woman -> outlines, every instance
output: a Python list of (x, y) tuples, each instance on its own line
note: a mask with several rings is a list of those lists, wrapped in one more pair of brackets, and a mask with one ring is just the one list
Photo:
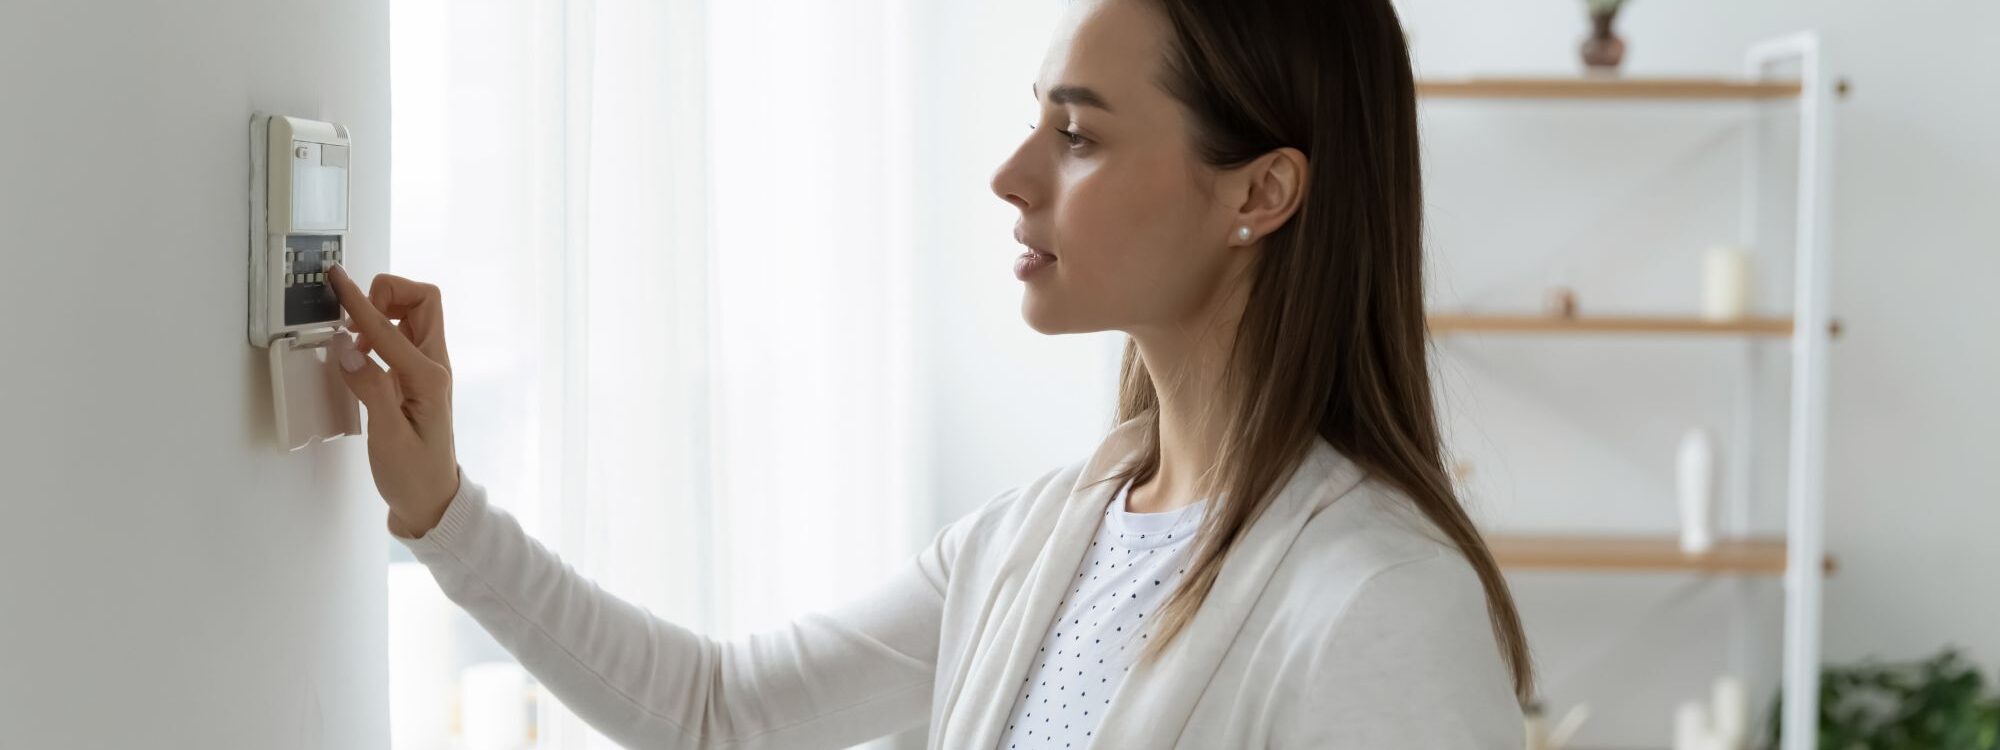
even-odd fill
[[(709, 640), (605, 593), (532, 540), (459, 469), (452, 449), (449, 367), (436, 288), (385, 275), (366, 297), (343, 272), (333, 278), (358, 332), (347, 382), (369, 408), (369, 454), (393, 532), (430, 568), (443, 587), (569, 707), (605, 734), (635, 747), (841, 747), (930, 721), (930, 748), (1495, 748), (1521, 745), (1520, 699), (1531, 691), (1527, 648), (1506, 586), (1444, 474), (1426, 367), (1416, 106), (1404, 38), (1388, 0), (1089, 0), (1070, 5), (1034, 86), (1041, 122), (991, 179), (994, 192), (1018, 208), (1025, 320), (1041, 333), (1119, 330), (1129, 334), (1117, 424), (1093, 454), (998, 495), (947, 527), (899, 573), (856, 601), (732, 643)], [(379, 351), (386, 372), (358, 352)]]

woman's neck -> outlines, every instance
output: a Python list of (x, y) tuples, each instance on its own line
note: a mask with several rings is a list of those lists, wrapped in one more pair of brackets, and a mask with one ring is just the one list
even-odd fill
[(1236, 305), (1215, 304), (1222, 313), (1205, 315), (1207, 323), (1184, 326), (1172, 331), (1139, 331), (1132, 333), (1140, 357), (1152, 379), (1159, 405), (1160, 464), (1157, 473), (1144, 484), (1132, 486), (1127, 498), (1127, 509), (1133, 512), (1165, 512), (1184, 507), (1203, 498), (1193, 496), (1200, 476), (1216, 463), (1222, 436), (1236, 400), (1225, 397), (1223, 377), (1241, 308), (1240, 298)]

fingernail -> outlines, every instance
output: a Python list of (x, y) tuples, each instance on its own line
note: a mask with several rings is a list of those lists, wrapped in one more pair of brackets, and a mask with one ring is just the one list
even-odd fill
[(350, 373), (357, 371), (366, 364), (365, 356), (358, 351), (350, 334), (343, 332), (337, 332), (334, 337), (332, 344), (342, 369)]

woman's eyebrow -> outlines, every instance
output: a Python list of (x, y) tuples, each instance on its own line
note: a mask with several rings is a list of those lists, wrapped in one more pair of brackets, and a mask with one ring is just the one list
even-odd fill
[[(1087, 87), (1075, 85), (1059, 85), (1051, 89), (1049, 100), (1052, 104), (1066, 104), (1073, 103), (1098, 108), (1108, 113), (1113, 111), (1111, 107), (1101, 95)], [(1030, 84), (1037, 100), (1041, 99), (1038, 84)]]

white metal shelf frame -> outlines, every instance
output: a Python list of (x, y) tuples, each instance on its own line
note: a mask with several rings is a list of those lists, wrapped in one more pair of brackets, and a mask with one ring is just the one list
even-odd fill
[[(1794, 216), (1793, 320), (1786, 507), (1787, 562), (1784, 583), (1781, 734), (1783, 750), (1812, 750), (1816, 744), (1821, 653), (1825, 499), (1824, 488), (1830, 306), (1829, 274), (1832, 118), (1826, 58), (1817, 33), (1806, 31), (1757, 42), (1746, 53), (1746, 74), (1753, 80), (1767, 79), (1773, 67), (1793, 62), (1799, 82), (1796, 185)], [(1752, 343), (1739, 375), (1743, 402), (1737, 412), (1734, 471), (1735, 524), (1746, 523), (1754, 440), (1750, 439), (1754, 411), (1757, 343)], [(1747, 140), (1741, 231), (1746, 244), (1753, 247), (1759, 225), (1758, 196), (1763, 166), (1755, 136)]]

